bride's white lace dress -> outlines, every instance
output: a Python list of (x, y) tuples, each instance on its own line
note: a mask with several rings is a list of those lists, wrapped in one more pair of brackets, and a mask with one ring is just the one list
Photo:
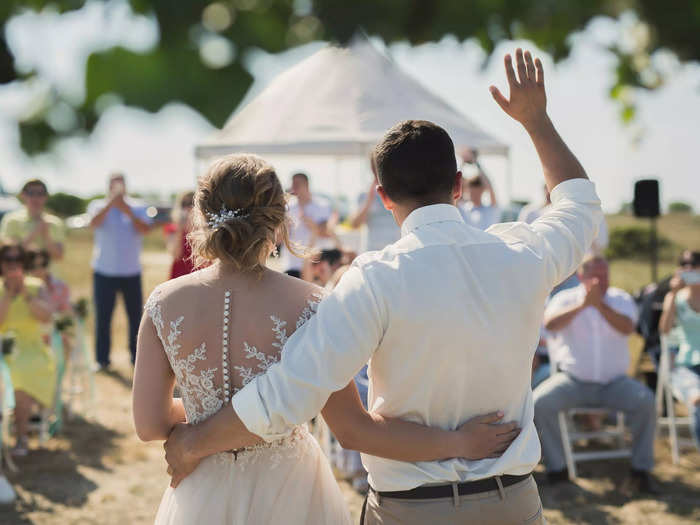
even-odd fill
[[(351, 522), (345, 502), (325, 456), (304, 425), (295, 428), (287, 438), (235, 452), (220, 453), (203, 460), (195, 471), (175, 489), (167, 488), (155, 519), (156, 524), (245, 524), (252, 525), (275, 524), (298, 524), (341, 525)], [(313, 315), (320, 297), (312, 295), (301, 312), (291, 312), (250, 323), (251, 329), (235, 330), (244, 336), (234, 335), (230, 328), (231, 292), (220, 291), (220, 304), (189, 319), (179, 311), (177, 297), (169, 297), (158, 288), (147, 301), (146, 310), (153, 323), (176, 378), (189, 422), (199, 422), (214, 414), (242, 387), (278, 360), (283, 346), (289, 335)], [(192, 313), (192, 304), (184, 308)]]

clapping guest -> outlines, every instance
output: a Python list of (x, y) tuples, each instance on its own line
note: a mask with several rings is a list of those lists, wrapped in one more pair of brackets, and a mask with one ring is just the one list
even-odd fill
[(14, 352), (6, 358), (15, 391), (16, 406), (15, 413), (17, 440), (14, 452), (19, 455), (26, 455), (28, 450), (28, 424), (32, 409), (35, 404), (50, 406), (54, 398), (55, 388), (55, 358), (44, 340), (42, 326), (51, 320), (51, 307), (47, 302), (40, 298), (41, 282), (38, 278), (24, 275), (29, 263), (27, 255), (21, 245), (6, 244), (0, 247), (0, 272), (2, 276), (2, 290), (0, 290), (0, 333), (12, 332), (15, 337)]
[(675, 325), (675, 333), (679, 340), (679, 350), (671, 376), (672, 385), (681, 395), (692, 417), (692, 430), (696, 445), (700, 450), (700, 252), (685, 251), (681, 257), (679, 267), (670, 283), (671, 288), (664, 299), (662, 315), (658, 326), (662, 333), (668, 334)]
[(0, 238), (6, 241), (20, 244), (25, 248), (36, 246), (47, 251), (55, 259), (60, 259), (63, 255), (63, 245), (65, 238), (65, 227), (61, 219), (46, 212), (45, 207), (48, 197), (48, 192), (45, 183), (38, 179), (32, 179), (25, 183), (18, 197), (24, 206), (18, 210), (5, 214), (0, 225)]
[(101, 370), (110, 366), (111, 323), (117, 292), (123, 295), (129, 322), (129, 343), (132, 365), (135, 361), (137, 336), (143, 303), (142, 296), (141, 271), (140, 256), (142, 248), (142, 237), (150, 230), (151, 222), (145, 208), (127, 197), (125, 178), (122, 174), (115, 174), (109, 178), (109, 190), (107, 198), (91, 202), (88, 208), (88, 213), (91, 218), (90, 225), (95, 234), (95, 243), (93, 255), (93, 275), (96, 333), (96, 360)]
[(192, 228), (192, 211), (194, 204), (194, 191), (186, 191), (178, 196), (172, 212), (172, 223), (166, 225), (164, 230), (167, 236), (167, 243), (168, 249), (173, 258), (169, 278), (172, 279), (191, 273), (194, 269), (194, 264), (192, 258), (191, 246), (187, 237)]
[(539, 385), (534, 392), (535, 424), (540, 435), (544, 460), (550, 482), (555, 483), (568, 479), (558, 419), (559, 411), (585, 406), (602, 407), (624, 412), (626, 421), (633, 436), (631, 480), (640, 492), (655, 493), (650, 476), (653, 465), (653, 448), (655, 428), (655, 406), (653, 393), (645, 386), (626, 375), (630, 360), (627, 337), (634, 332), (637, 316), (636, 305), (631, 296), (622, 290), (609, 286), (609, 267), (603, 257), (588, 255), (577, 274), (581, 284), (561, 292), (554, 296), (547, 305), (544, 316), (544, 324), (550, 335), (550, 357), (560, 371)]

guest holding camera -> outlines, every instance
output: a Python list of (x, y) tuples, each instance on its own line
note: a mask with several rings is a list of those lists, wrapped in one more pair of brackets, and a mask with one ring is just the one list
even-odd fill
[(679, 343), (679, 350), (671, 376), (671, 380), (675, 390), (679, 391), (692, 417), (692, 430), (696, 445), (700, 450), (700, 252), (684, 251), (681, 257), (678, 270), (670, 282), (670, 290), (665, 297), (659, 327), (661, 333), (668, 334), (673, 328)]
[(55, 390), (55, 358), (43, 337), (43, 325), (51, 320), (51, 309), (48, 303), (39, 297), (42, 283), (38, 278), (24, 275), (28, 265), (27, 255), (21, 245), (6, 244), (0, 247), (0, 273), (2, 277), (2, 288), (0, 292), (0, 333), (14, 332), (15, 338), (14, 351), (6, 358), (15, 392), (15, 417), (17, 441), (14, 453), (18, 455), (26, 455), (28, 451), (28, 443), (27, 439), (29, 419), (34, 405), (50, 406), (53, 401)]
[(137, 335), (143, 306), (140, 256), (142, 248), (142, 237), (150, 230), (152, 220), (147, 215), (146, 208), (129, 199), (126, 192), (126, 183), (123, 174), (113, 174), (109, 180), (109, 191), (107, 199), (90, 202), (88, 213), (91, 218), (90, 225), (95, 233), (95, 244), (92, 264), (95, 308), (96, 358), (100, 370), (106, 370), (110, 365), (111, 323), (117, 292), (123, 296), (129, 322), (129, 342), (132, 365), (135, 361)]

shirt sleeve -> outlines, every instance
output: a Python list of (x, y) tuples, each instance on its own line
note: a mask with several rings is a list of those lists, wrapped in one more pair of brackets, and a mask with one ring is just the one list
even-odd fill
[(233, 408), (248, 430), (268, 441), (278, 439), (288, 434), (291, 426), (301, 424), (318, 414), (332, 393), (345, 387), (357, 372), (364, 366), (380, 343), (386, 326), (386, 311), (379, 304), (361, 268), (355, 265), (345, 274), (336, 288), (320, 305), (315, 316), (293, 334), (285, 345), (280, 362), (270, 367), (266, 374), (256, 377), (232, 398)]
[(576, 270), (597, 234), (598, 226), (603, 217), (599, 198), (596, 193), (594, 184), (590, 180), (578, 178), (565, 181), (556, 186), (551, 192), (551, 205), (539, 218), (529, 225), (522, 223), (496, 224), (487, 231), (508, 241), (519, 241), (525, 244), (543, 259), (546, 285), (551, 288), (563, 281)]
[(546, 306), (543, 319), (544, 318), (545, 322), (553, 316), (566, 309), (574, 303), (575, 296), (570, 293), (569, 290), (565, 290), (554, 295), (549, 301)]

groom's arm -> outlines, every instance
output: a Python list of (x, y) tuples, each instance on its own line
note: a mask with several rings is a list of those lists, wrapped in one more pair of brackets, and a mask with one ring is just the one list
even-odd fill
[(266, 373), (254, 379), (233, 397), (232, 403), (204, 422), (190, 427), (178, 427), (166, 444), (166, 452), (170, 454), (177, 471), (181, 456), (185, 456), (192, 462), (217, 452), (242, 448), (258, 443), (262, 439), (269, 441), (286, 436), (291, 426), (304, 423), (318, 414), (332, 393), (345, 387), (351, 379), (369, 359), (383, 337), (386, 324), (386, 312), (374, 295), (365, 271), (355, 264), (343, 277), (333, 293), (320, 304), (316, 315), (292, 335), (285, 345), (280, 362), (270, 367)]

